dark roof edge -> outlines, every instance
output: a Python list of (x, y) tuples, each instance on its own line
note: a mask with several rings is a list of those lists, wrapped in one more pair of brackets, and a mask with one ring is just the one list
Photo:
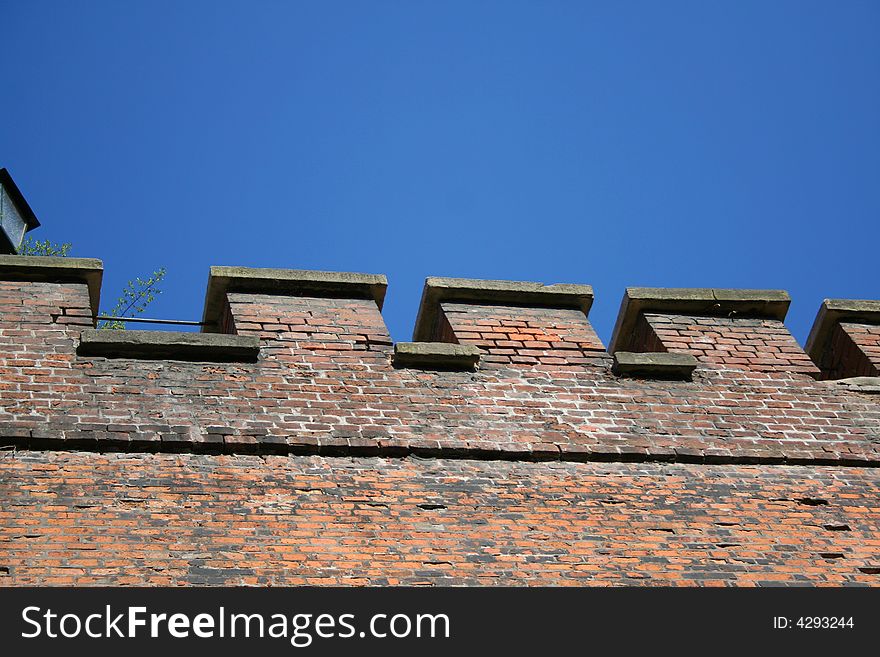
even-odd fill
[(6, 168), (0, 168), (0, 182), (7, 191), (17, 209), (26, 223), (28, 231), (38, 227), (41, 225), (35, 214), (16, 184)]

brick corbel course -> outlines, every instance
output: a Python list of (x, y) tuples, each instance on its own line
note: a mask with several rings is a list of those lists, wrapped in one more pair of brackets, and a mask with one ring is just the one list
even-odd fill
[(860, 376), (877, 376), (880, 372), (880, 300), (825, 299), (820, 308), (806, 343), (806, 351), (821, 370), (823, 378), (840, 378)]
[(0, 423), (0, 449), (11, 448), (54, 452), (73, 451), (98, 452), (197, 453), (218, 455), (267, 454), (297, 456), (316, 455), (330, 457), (377, 456), (390, 459), (411, 457), (496, 461), (623, 462), (654, 463), (801, 465), (880, 468), (880, 451), (869, 447), (854, 450), (852, 444), (831, 445), (815, 444), (798, 449), (771, 441), (757, 441), (753, 448), (708, 446), (638, 444), (639, 435), (619, 444), (589, 444), (533, 442), (500, 442), (489, 440), (412, 440), (398, 441), (392, 438), (369, 439), (356, 437), (322, 437), (312, 442), (299, 437), (257, 436), (245, 433), (225, 434), (198, 433), (194, 427), (167, 427), (152, 434), (137, 428), (111, 425), (85, 431), (44, 428), (18, 431), (5, 429)]

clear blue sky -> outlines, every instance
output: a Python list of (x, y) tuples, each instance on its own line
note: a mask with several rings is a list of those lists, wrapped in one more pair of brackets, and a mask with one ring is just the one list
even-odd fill
[(594, 325), (607, 343), (625, 285), (785, 288), (794, 299), (787, 323), (802, 342), (823, 297), (880, 298), (880, 3), (871, 1), (586, 2), (292, 2), (56, 2), (3, 0), (0, 155), (44, 225), (32, 236), (74, 242), (74, 255), (104, 259), (106, 299), (128, 279), (164, 264), (169, 270), (165, 292), (150, 312), (153, 316), (199, 319), (209, 265), (263, 266), (386, 273), (390, 281), (385, 316), (395, 340), (409, 340), (424, 279), (427, 275), (586, 283), (595, 286)]

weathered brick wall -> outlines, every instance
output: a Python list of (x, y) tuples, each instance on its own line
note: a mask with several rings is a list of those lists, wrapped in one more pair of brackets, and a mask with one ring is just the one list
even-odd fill
[(331, 349), (337, 351), (369, 349), (373, 346), (386, 346), (391, 344), (391, 339), (380, 312), (372, 300), (281, 296), (277, 295), (229, 293), (228, 298), (234, 332), (238, 334), (255, 335), (272, 343), (271, 348), (288, 349), (292, 347), (308, 354), (312, 350)]
[(880, 376), (880, 326), (847, 322), (841, 322), (834, 331), (831, 338), (831, 347), (836, 355), (835, 367), (829, 372), (830, 378), (839, 378), (843, 376)]
[(825, 299), (821, 305), (807, 340), (806, 347), (809, 354), (821, 370), (820, 378), (832, 380), (859, 377), (874, 377), (880, 375), (880, 300)]
[[(733, 351), (719, 330), (676, 333), (706, 347), (691, 382), (618, 377), (582, 311), (501, 304), (443, 304), (456, 339), (485, 341), (483, 361), (475, 372), (394, 367), (390, 340), (376, 302), (340, 288), (333, 294), (230, 290), (217, 325), (261, 341), (256, 363), (78, 355), (80, 331), (91, 326), (87, 285), (30, 280), (18, 271), (18, 280), (0, 282), (0, 444), (7, 449), (0, 458), (0, 584), (187, 583), (527, 583), (880, 583), (880, 406), (877, 395), (815, 380), (778, 326), (734, 321), (756, 332), (736, 338), (774, 366), (744, 368), (717, 353)], [(535, 360), (494, 353), (501, 334), (542, 336)]]
[[(84, 382), (70, 377), (70, 370), (75, 360), (73, 346), (75, 337), (83, 327), (92, 327), (88, 290), (85, 285), (66, 283), (0, 281), (0, 400), (0, 422), (9, 418), (13, 408), (17, 417), (37, 416), (38, 408), (52, 407), (55, 416), (63, 416), (65, 407), (78, 405), (72, 398), (83, 393)], [(7, 424), (0, 433), (6, 437), (22, 432), (12, 430)]]
[(641, 463), (540, 463), (470, 460), (357, 457), (307, 457), (27, 452), (0, 455), (3, 565), (15, 584), (271, 584), (538, 585), (597, 584), (758, 585), (768, 583), (877, 584), (880, 571), (880, 511), (877, 507), (877, 469), (792, 466), (744, 466)]
[(646, 313), (642, 317), (644, 340), (647, 351), (663, 351), (691, 354), (702, 362), (716, 364), (732, 369), (746, 369), (756, 371), (776, 371), (799, 372), (817, 377), (820, 372), (781, 321), (767, 319), (710, 317)]
[(840, 325), (842, 330), (846, 332), (854, 343), (862, 350), (866, 357), (873, 367), (870, 371), (870, 375), (877, 375), (880, 371), (880, 325), (873, 325), (845, 322)]
[(441, 333), (440, 340), (478, 346), (486, 353), (481, 362), (488, 364), (508, 364), (584, 365), (598, 352), (604, 353), (605, 349), (583, 312), (575, 309), (537, 308), (480, 305), (457, 303), (442, 303), (441, 308), (445, 330)]
[(47, 283), (19, 283), (4, 293), (8, 305), (27, 309), (28, 322), (0, 320), (0, 343), (6, 355), (2, 361), (4, 403), (0, 410), (0, 432), (26, 446), (146, 447), (175, 449), (205, 444), (228, 449), (308, 450), (352, 448), (405, 452), (446, 449), (558, 458), (605, 458), (610, 454), (625, 454), (630, 458), (689, 456), (696, 458), (845, 459), (851, 462), (874, 461), (880, 453), (880, 411), (871, 396), (841, 392), (798, 372), (753, 372), (712, 365), (698, 371), (692, 383), (619, 378), (610, 373), (610, 356), (600, 351), (582, 367), (493, 366), (475, 373), (399, 369), (392, 367), (390, 342), (376, 306), (367, 300), (231, 294), (233, 314), (240, 317), (239, 333), (253, 332), (263, 339), (262, 355), (258, 363), (214, 363), (77, 356), (76, 345), (83, 322), (61, 324), (51, 318), (68, 291), (71, 307), (88, 302), (80, 288), (56, 285), (50, 306), (27, 305), (47, 291)]

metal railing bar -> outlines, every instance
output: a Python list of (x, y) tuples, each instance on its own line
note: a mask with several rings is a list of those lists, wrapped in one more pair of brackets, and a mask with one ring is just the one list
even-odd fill
[(125, 322), (148, 323), (194, 326), (203, 326), (207, 324), (203, 322), (184, 320), (154, 319), (137, 317), (121, 317), (98, 315), (94, 319), (101, 321), (116, 321)]

